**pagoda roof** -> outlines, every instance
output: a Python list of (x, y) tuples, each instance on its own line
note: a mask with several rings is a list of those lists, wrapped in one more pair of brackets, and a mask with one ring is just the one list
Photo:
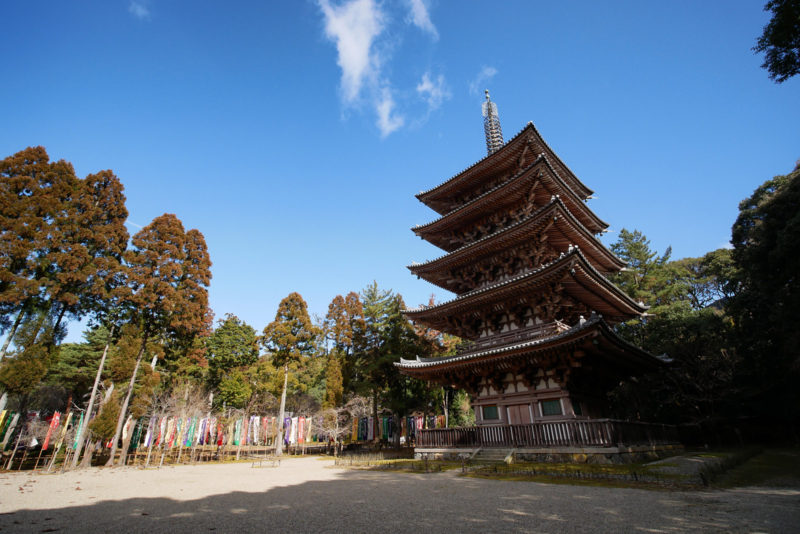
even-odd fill
[(497, 283), (469, 291), (455, 298), (436, 305), (407, 310), (403, 313), (412, 320), (421, 322), (435, 329), (446, 332), (452, 330), (446, 319), (451, 316), (471, 314), (481, 308), (493, 306), (500, 302), (510, 302), (521, 297), (548, 283), (557, 282), (563, 284), (565, 292), (595, 311), (616, 322), (644, 314), (648, 308), (643, 304), (637, 303), (593, 267), (579, 249), (575, 247), (552, 262)]
[(580, 181), (577, 177), (563, 162), (546, 142), (532, 122), (528, 122), (526, 126), (497, 151), (488, 155), (454, 176), (427, 191), (423, 191), (416, 195), (418, 199), (436, 211), (442, 213), (437, 203), (449, 198), (454, 194), (465, 189), (472, 189), (482, 182), (487, 174), (497, 173), (515, 164), (527, 145), (531, 136), (540, 142), (542, 147), (550, 157), (560, 172), (564, 174), (564, 179), (570, 189), (580, 198), (584, 199), (592, 195), (593, 191)]
[(521, 356), (529, 357), (541, 353), (555, 351), (561, 353), (582, 344), (586, 344), (601, 348), (604, 356), (613, 358), (627, 367), (655, 369), (663, 365), (664, 361), (626, 341), (617, 335), (601, 315), (592, 314), (589, 319), (582, 319), (572, 327), (555, 335), (511, 343), (503, 346), (481, 350), (472, 351), (440, 358), (422, 358), (418, 356), (412, 360), (402, 358), (393, 364), (406, 374), (425, 379), (433, 379), (437, 374), (463, 370), (476, 372), (488, 365), (496, 368)]
[(426, 224), (412, 227), (414, 233), (445, 250), (454, 250), (451, 244), (438, 234), (448, 229), (461, 226), (471, 218), (478, 217), (510, 203), (510, 197), (517, 198), (514, 193), (521, 194), (525, 186), (530, 185), (546, 174), (534, 172), (541, 163), (548, 172), (549, 178), (555, 183), (558, 190), (566, 194), (562, 197), (558, 195), (574, 215), (591, 232), (598, 233), (607, 228), (608, 224), (598, 218), (574, 192), (566, 185), (553, 167), (545, 154), (541, 154), (529, 165), (512, 178), (453, 210), (439, 218)]
[(603, 272), (620, 271), (627, 264), (612, 253), (578, 221), (560, 198), (556, 197), (527, 217), (509, 226), (430, 261), (407, 266), (411, 272), (424, 279), (447, 290), (453, 290), (447, 283), (448, 276), (446, 270), (474, 263), (491, 255), (497, 251), (507, 249), (518, 243), (523, 242), (532, 235), (540, 231), (549, 221), (553, 221), (558, 233), (550, 232), (548, 241), (565, 251), (571, 245), (577, 245), (599, 270)]

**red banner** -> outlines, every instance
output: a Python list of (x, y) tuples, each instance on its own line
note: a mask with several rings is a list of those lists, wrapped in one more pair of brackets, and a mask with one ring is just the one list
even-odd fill
[(59, 427), (60, 419), (61, 415), (60, 412), (55, 412), (51, 420), (48, 431), (42, 449), (43, 451), (48, 449), (49, 442), (53, 431)]

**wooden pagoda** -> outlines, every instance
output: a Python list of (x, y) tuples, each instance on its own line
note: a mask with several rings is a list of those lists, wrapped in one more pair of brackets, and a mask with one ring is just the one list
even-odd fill
[[(586, 206), (592, 193), (550, 148), (531, 122), (504, 145), (495, 107), (487, 93), (484, 108), (488, 156), (433, 189), (417, 194), (417, 198), (440, 215), (435, 221), (413, 228), (414, 233), (446, 252), (439, 258), (409, 267), (413, 274), (457, 295), (449, 301), (406, 311), (409, 319), (466, 340), (456, 355), (444, 358), (403, 360), (396, 364), (403, 374), (470, 392), (478, 428), (443, 440), (441, 432), (421, 436), (423, 444), (442, 446), (499, 444), (537, 446), (533, 424), (562, 422), (561, 438), (538, 445), (569, 444), (604, 446), (622, 441), (618, 425), (609, 425), (606, 395), (623, 378), (660, 367), (660, 360), (618, 337), (612, 328), (615, 323), (646, 314), (646, 306), (633, 300), (606, 278), (626, 266), (596, 238), (609, 226)], [(516, 438), (502, 438), (509, 430), (517, 427)], [(606, 432), (606, 437), (588, 439), (589, 435)], [(586, 426), (600, 420), (604, 425)]]

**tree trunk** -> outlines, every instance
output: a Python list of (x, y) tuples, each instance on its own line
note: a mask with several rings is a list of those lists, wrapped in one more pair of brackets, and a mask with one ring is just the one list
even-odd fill
[(114, 331), (115, 326), (113, 324), (110, 333), (104, 348), (103, 354), (100, 361), (91, 393), (89, 402), (83, 424), (79, 431), (76, 441), (78, 445), (72, 460), (72, 467), (75, 468), (77, 466), (83, 442), (83, 437), (90, 421), (92, 412), (96, 398), (97, 391), (101, 377), (108, 351)]
[(378, 390), (376, 386), (373, 390), (372, 406), (373, 424), (373, 435), (369, 437), (373, 441), (378, 433)]
[(131, 428), (128, 432), (127, 437), (123, 438), (123, 442), (120, 457), (120, 461), (119, 465), (124, 466), (126, 463), (126, 459), (133, 434), (133, 430), (135, 429), (135, 421), (134, 421)]
[(46, 308), (42, 310), (42, 315), (37, 325), (32, 338), (33, 340), (33, 344), (39, 343), (39, 336), (50, 312), (52, 308), (52, 301), (48, 301)]
[(56, 333), (60, 325), (67, 310), (66, 305), (63, 305), (56, 321), (54, 325), (52, 333), (51, 342), (54, 342)]
[(6, 354), (11, 341), (15, 335), (21, 321), (27, 311), (24, 305), (18, 314), (7, 337), (0, 351), (0, 361), (4, 358)]
[(85, 450), (84, 452), (83, 459), (81, 462), (80, 467), (83, 468), (91, 467), (91, 462), (94, 451), (94, 447), (95, 443), (91, 436), (88, 436), (83, 445)]
[(275, 456), (281, 456), (283, 451), (283, 428), (284, 424), (283, 422), (285, 414), (285, 406), (288, 382), (288, 361), (284, 366), (284, 381), (279, 412), (278, 423), (278, 430), (275, 451)]
[(122, 427), (125, 421), (127, 409), (132, 396), (136, 378), (141, 361), (144, 354), (148, 336), (144, 334), (142, 342), (133, 373), (131, 377), (126, 395), (123, 403), (121, 407), (112, 443), (111, 455), (105, 466), (112, 466), (114, 461), (115, 456), (117, 449), (117, 444), (120, 437)]

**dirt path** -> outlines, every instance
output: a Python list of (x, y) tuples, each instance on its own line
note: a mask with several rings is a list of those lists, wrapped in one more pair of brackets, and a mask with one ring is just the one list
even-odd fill
[(284, 460), (279, 468), (253, 468), (248, 464), (182, 466), (147, 471), (135, 469), (96, 469), (59, 475), (0, 473), (0, 532), (204, 532), (208, 531), (329, 532), (409, 532), (428, 534), (432, 532), (614, 532), (800, 532), (800, 490), (788, 488), (750, 488), (726, 491), (676, 492), (555, 485), (462, 478), (453, 473), (423, 475), (381, 472), (351, 471), (332, 468), (330, 462), (314, 458)]

